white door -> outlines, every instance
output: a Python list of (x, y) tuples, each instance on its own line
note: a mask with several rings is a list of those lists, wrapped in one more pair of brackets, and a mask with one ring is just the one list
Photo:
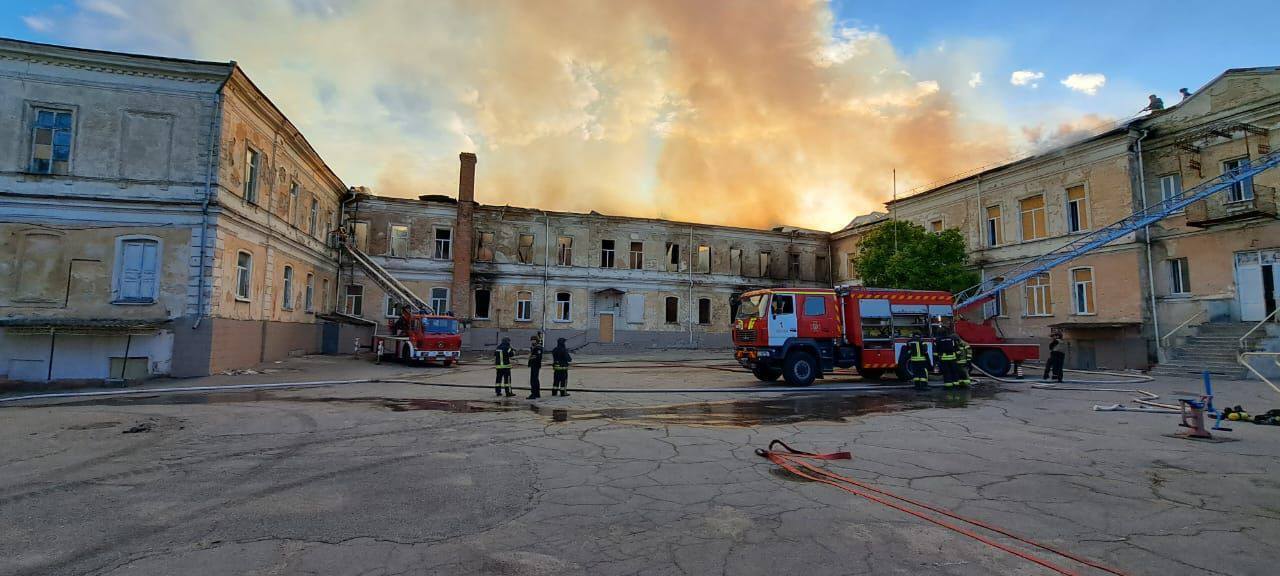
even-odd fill
[(1266, 309), (1262, 271), (1259, 251), (1237, 253), (1235, 271), (1241, 321), (1261, 321), (1266, 315)]
[(782, 346), (787, 339), (796, 337), (798, 333), (796, 320), (794, 296), (775, 294), (771, 296), (768, 329), (770, 346)]

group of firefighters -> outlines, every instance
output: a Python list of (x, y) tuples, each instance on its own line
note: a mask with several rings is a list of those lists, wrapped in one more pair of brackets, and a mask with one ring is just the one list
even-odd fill
[(941, 325), (934, 325), (934, 351), (936, 355), (936, 363), (931, 356), (928, 346), (920, 332), (916, 332), (901, 350), (898, 361), (900, 365), (905, 365), (916, 390), (928, 390), (929, 375), (933, 366), (937, 366), (942, 375), (945, 388), (968, 387), (971, 383), (969, 368), (972, 357), (971, 349), (963, 340), (955, 337), (949, 329)]
[[(494, 353), (494, 361), (496, 370), (495, 389), (495, 396), (514, 397), (511, 386), (511, 369), (515, 351), (511, 346), (509, 338), (503, 338)], [(570, 395), (567, 391), (569, 365), (572, 360), (563, 338), (558, 338), (556, 347), (552, 351), (553, 384), (552, 395), (566, 397)], [(540, 374), (544, 353), (542, 334), (540, 332), (531, 338), (529, 357), (527, 363), (530, 369), (529, 386), (531, 392), (527, 399), (531, 400), (541, 398)]]

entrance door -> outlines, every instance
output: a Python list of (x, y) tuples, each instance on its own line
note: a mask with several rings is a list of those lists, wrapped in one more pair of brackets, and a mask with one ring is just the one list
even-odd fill
[(1240, 311), (1240, 317), (1242, 321), (1259, 321), (1266, 317), (1267, 313), (1260, 255), (1259, 251), (1237, 252), (1235, 261), (1236, 275), (1236, 281)]
[(610, 313), (603, 313), (599, 315), (599, 341), (602, 343), (610, 343), (614, 342), (614, 314)]

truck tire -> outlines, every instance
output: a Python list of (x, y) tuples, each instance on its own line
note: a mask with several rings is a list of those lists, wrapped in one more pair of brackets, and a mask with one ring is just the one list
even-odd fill
[(796, 351), (787, 355), (784, 362), (783, 375), (787, 383), (792, 386), (803, 387), (811, 385), (817, 376), (820, 369), (816, 360), (811, 353), (800, 351)]
[(860, 369), (858, 371), (861, 376), (864, 380), (872, 380), (877, 381), (881, 379), (885, 371), (882, 369)]
[(752, 369), (752, 373), (758, 380), (766, 382), (773, 382), (779, 379), (783, 371), (773, 367), (759, 366), (759, 365)]
[(979, 351), (974, 359), (973, 364), (983, 371), (993, 376), (1000, 377), (1006, 376), (1009, 372), (1011, 364), (1008, 358), (1002, 350), (996, 349), (987, 349)]

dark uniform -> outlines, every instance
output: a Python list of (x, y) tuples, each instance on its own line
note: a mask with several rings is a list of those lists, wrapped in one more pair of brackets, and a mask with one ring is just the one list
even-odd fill
[(566, 347), (564, 338), (557, 339), (557, 346), (552, 350), (553, 366), (553, 395), (568, 396), (567, 387), (569, 365), (572, 359)]
[(955, 338), (957, 350), (957, 384), (962, 387), (967, 387), (971, 385), (970, 370), (970, 365), (972, 361), (972, 349), (965, 341), (959, 338)]
[(943, 334), (936, 338), (934, 345), (937, 353), (945, 388), (950, 388), (959, 385), (960, 376), (957, 364), (957, 353), (956, 340), (949, 335)]
[(510, 344), (509, 338), (503, 338), (494, 355), (496, 372), (495, 387), (495, 396), (503, 396), (504, 392), (507, 397), (515, 396), (511, 389), (511, 362), (513, 354)]
[(1050, 357), (1045, 367), (1043, 379), (1048, 381), (1052, 372), (1054, 381), (1062, 382), (1063, 378), (1063, 366), (1065, 362), (1065, 352), (1058, 350), (1060, 343), (1059, 337), (1054, 335), (1049, 345)]
[(926, 390), (928, 386), (928, 380), (930, 365), (927, 346), (918, 333), (903, 347), (899, 360), (900, 364), (906, 364), (916, 390)]
[(528, 363), (530, 370), (530, 379), (529, 381), (531, 394), (526, 398), (531, 400), (540, 398), (540, 372), (543, 356), (543, 349), (540, 338), (536, 336), (531, 339), (531, 345)]

